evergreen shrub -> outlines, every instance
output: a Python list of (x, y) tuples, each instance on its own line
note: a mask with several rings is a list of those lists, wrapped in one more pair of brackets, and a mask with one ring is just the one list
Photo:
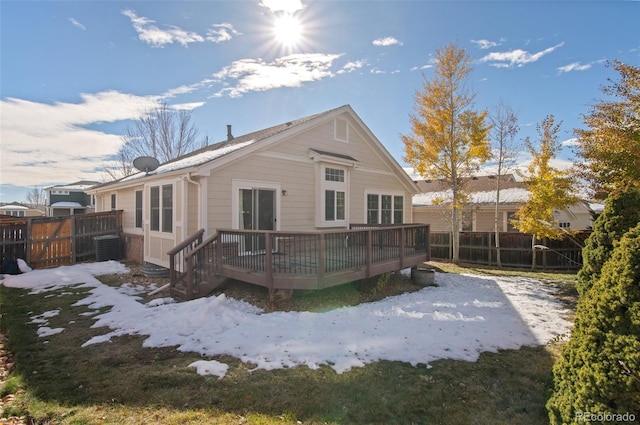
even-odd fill
[(593, 232), (585, 242), (585, 246), (582, 251), (583, 266), (578, 273), (577, 291), (583, 296), (600, 276), (602, 267), (609, 258), (619, 239), (630, 229), (636, 226), (640, 221), (640, 187), (628, 187), (616, 190), (607, 198), (604, 210), (595, 221), (593, 225)]
[(554, 387), (552, 395), (547, 404), (551, 424), (569, 424), (588, 423), (628, 423), (640, 420), (640, 223), (622, 237), (608, 260), (602, 268), (601, 276), (578, 302), (574, 329), (570, 340), (553, 368)]

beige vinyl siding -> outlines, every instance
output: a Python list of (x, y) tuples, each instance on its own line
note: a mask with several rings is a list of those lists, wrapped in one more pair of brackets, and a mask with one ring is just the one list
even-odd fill
[(190, 235), (194, 233), (198, 230), (200, 225), (198, 221), (199, 213), (199, 199), (198, 199), (200, 195), (199, 186), (191, 183), (185, 183), (187, 188), (187, 192), (188, 194), (186, 203), (187, 205), (187, 214), (188, 216), (186, 226), (186, 234)]
[(450, 223), (447, 219), (449, 212), (447, 209), (439, 206), (415, 206), (413, 209), (413, 222), (418, 223), (430, 224), (430, 232), (451, 232), (451, 227)]
[[(481, 210), (476, 210), (475, 219), (475, 226), (474, 231), (485, 232), (490, 232), (494, 231), (494, 219), (495, 211), (493, 210), (479, 209)], [(499, 226), (502, 224), (500, 219)], [(501, 215), (500, 212), (499, 219)]]
[(351, 156), (358, 161), (357, 166), (371, 170), (380, 170), (392, 172), (392, 168), (382, 160), (370, 144), (364, 141), (363, 136), (359, 133), (351, 120), (349, 120), (349, 143), (334, 140), (334, 127), (333, 120), (323, 124), (313, 128), (303, 134), (282, 142), (275, 146), (271, 147), (270, 151), (290, 155), (306, 158), (309, 158), (309, 149), (314, 149)]
[(316, 228), (316, 213), (322, 213), (317, 209), (319, 168), (310, 158), (310, 148), (350, 156), (358, 160), (356, 168), (347, 167), (349, 178), (348, 206), (350, 223), (362, 223), (366, 221), (365, 202), (365, 189), (375, 189), (404, 195), (404, 223), (411, 223), (411, 195), (396, 176), (393, 169), (377, 154), (355, 129), (353, 123), (349, 121), (349, 142), (334, 140), (334, 125), (333, 120), (310, 129), (304, 133), (284, 140), (272, 146), (266, 151), (257, 152), (220, 169), (214, 170), (208, 178), (207, 189), (207, 225), (209, 229), (228, 228), (232, 226), (231, 207), (232, 198), (231, 189), (233, 179), (237, 179), (279, 183), (282, 191), (286, 191), (286, 195), (278, 194), (280, 213), (279, 230), (304, 231)]
[(208, 188), (207, 223), (209, 228), (230, 228), (232, 224), (232, 179), (252, 180), (258, 182), (281, 183), (281, 190), (286, 190), (287, 195), (275, 194), (280, 201), (281, 215), (281, 230), (307, 230), (315, 226), (315, 187), (314, 164), (308, 159), (304, 162), (253, 155), (215, 172), (209, 178)]
[(123, 210), (123, 214), (122, 218), (123, 222), (123, 230), (132, 233), (139, 233), (140, 229), (135, 228), (135, 190), (142, 190), (142, 186), (134, 188), (129, 188), (118, 191), (116, 194), (117, 210)]

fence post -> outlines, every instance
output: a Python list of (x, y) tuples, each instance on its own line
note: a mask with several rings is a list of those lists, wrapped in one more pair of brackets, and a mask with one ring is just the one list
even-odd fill
[(71, 224), (70, 222), (71, 227), (70, 231), (71, 235), (70, 234), (71, 242), (71, 253), (72, 259), (71, 263), (76, 265), (77, 261), (76, 238), (77, 238), (76, 225), (76, 217), (78, 216), (72, 215), (71, 218)]

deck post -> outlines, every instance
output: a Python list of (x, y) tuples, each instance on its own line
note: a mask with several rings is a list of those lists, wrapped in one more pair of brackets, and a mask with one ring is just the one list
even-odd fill
[(273, 276), (273, 264), (272, 241), (272, 236), (270, 232), (265, 232), (265, 268), (267, 283), (266, 281), (269, 292), (269, 297), (271, 301), (273, 294), (273, 285), (274, 281)]
[(188, 300), (193, 299), (193, 294), (194, 292), (193, 287), (194, 281), (194, 277), (193, 256), (187, 256), (186, 261), (187, 273), (187, 277), (185, 285), (186, 295)]
[(214, 274), (219, 274), (222, 272), (224, 245), (224, 238), (222, 234), (216, 232), (218, 235), (217, 241), (214, 244)]
[(369, 228), (366, 232), (366, 276), (367, 278), (371, 277), (371, 269), (373, 257), (373, 239), (372, 230)]
[(325, 266), (326, 244), (324, 235), (323, 231), (318, 234), (319, 242), (318, 268), (318, 289), (323, 289), (322, 283), (324, 279), (325, 271)]
[(400, 248), (400, 263), (401, 269), (405, 269), (405, 253), (406, 239), (406, 235), (405, 228), (401, 226), (400, 244), (399, 242)]

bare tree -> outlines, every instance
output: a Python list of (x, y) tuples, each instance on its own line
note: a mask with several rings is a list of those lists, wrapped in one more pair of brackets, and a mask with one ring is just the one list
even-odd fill
[(125, 128), (124, 134), (122, 135), (123, 143), (120, 149), (113, 159), (113, 164), (109, 167), (105, 167), (107, 175), (114, 179), (129, 175), (135, 172), (131, 164), (136, 157), (149, 156), (156, 158), (161, 163), (180, 157), (202, 146), (202, 142), (198, 140), (198, 131), (191, 120), (191, 112), (186, 110), (176, 110), (164, 103), (157, 108), (145, 111), (132, 125)]
[(491, 127), (490, 136), (494, 143), (493, 156), (497, 167), (496, 176), (496, 196), (494, 218), (494, 228), (496, 251), (497, 256), (496, 259), (498, 267), (501, 267), (500, 244), (499, 235), (500, 229), (499, 210), (501, 183), (504, 177), (514, 166), (519, 152), (523, 147), (521, 142), (516, 140), (516, 136), (519, 131), (518, 118), (513, 109), (501, 100), (489, 116)]
[(42, 187), (36, 186), (31, 189), (27, 194), (26, 199), (27, 203), (36, 206), (44, 206), (46, 202), (46, 191)]

